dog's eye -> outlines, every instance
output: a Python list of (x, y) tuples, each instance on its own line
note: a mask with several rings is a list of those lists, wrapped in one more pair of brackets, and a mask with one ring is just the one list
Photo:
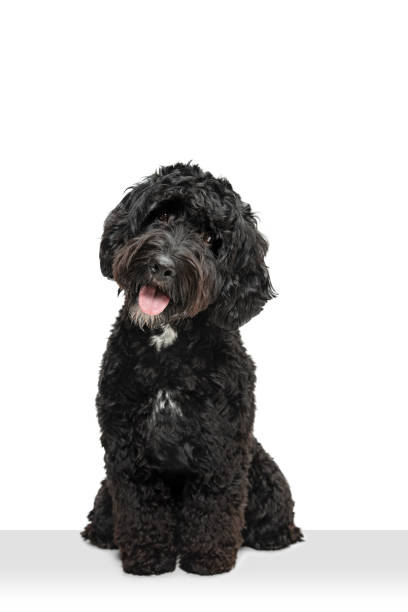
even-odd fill
[(207, 244), (209, 245), (213, 243), (213, 239), (214, 239), (213, 235), (210, 233), (204, 233), (202, 236), (203, 241)]
[(169, 216), (168, 212), (164, 211), (162, 211), (158, 217), (159, 220), (163, 222), (168, 222), (169, 218)]

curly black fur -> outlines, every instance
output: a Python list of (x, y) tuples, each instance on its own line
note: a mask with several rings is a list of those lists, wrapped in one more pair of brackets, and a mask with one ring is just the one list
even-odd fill
[[(119, 548), (125, 572), (137, 574), (157, 574), (174, 570), (178, 556), (185, 571), (203, 574), (226, 572), (234, 566), (238, 549), (243, 545), (265, 550), (282, 548), (302, 539), (301, 531), (294, 525), (293, 503), (289, 487), (279, 468), (253, 437), (255, 368), (242, 343), (238, 328), (258, 313), (274, 294), (264, 260), (268, 244), (258, 230), (254, 215), (226, 179), (217, 179), (194, 164), (167, 166), (131, 189), (106, 219), (100, 250), (101, 271), (109, 278), (113, 278), (125, 292), (125, 303), (114, 325), (102, 363), (97, 404), (105, 456), (106, 474), (82, 536), (101, 548)], [(139, 298), (144, 286), (171, 300), (161, 313), (147, 312)]]

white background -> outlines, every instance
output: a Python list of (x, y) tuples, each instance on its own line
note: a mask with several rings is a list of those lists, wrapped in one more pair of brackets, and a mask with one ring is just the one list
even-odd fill
[(104, 217), (121, 199), (124, 189), (161, 165), (190, 159), (217, 175), (224, 175), (260, 216), (260, 227), (270, 240), (268, 264), (279, 297), (243, 329), (243, 337), (258, 366), (256, 433), (289, 478), (296, 501), (297, 521), (304, 529), (408, 529), (406, 474), (408, 305), (407, 264), (407, 108), (407, 5), (403, 2), (263, 2), (259, 1), (173, 2), (2, 2), (0, 18), (1, 94), (1, 347), (2, 363), (0, 445), (1, 488), (0, 529), (80, 529), (104, 471), (94, 404), (99, 363), (120, 302), (114, 285), (99, 274), (98, 248)]

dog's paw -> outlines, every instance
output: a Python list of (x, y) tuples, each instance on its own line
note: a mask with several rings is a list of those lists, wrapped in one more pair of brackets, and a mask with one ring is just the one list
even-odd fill
[(165, 550), (143, 547), (133, 547), (131, 555), (123, 551), (121, 552), (123, 570), (127, 573), (137, 575), (143, 575), (162, 574), (168, 572), (174, 571), (176, 564), (176, 555)]
[(207, 554), (193, 553), (188, 553), (183, 555), (180, 560), (180, 568), (187, 572), (203, 575), (210, 575), (222, 573), (230, 571), (235, 566), (237, 551), (235, 550), (223, 550), (221, 549)]
[(84, 529), (81, 533), (81, 536), (92, 544), (100, 548), (107, 549), (114, 549), (118, 547), (114, 544), (113, 535), (109, 532), (96, 529), (92, 523), (89, 523)]
[(285, 548), (295, 543), (303, 541), (303, 535), (300, 529), (291, 523), (290, 525), (277, 530), (272, 530), (264, 527), (261, 529), (251, 529), (244, 537), (244, 546), (248, 546), (257, 550), (277, 550)]

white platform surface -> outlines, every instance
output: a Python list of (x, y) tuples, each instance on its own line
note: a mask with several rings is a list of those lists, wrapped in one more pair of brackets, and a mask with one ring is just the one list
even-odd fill
[(2, 531), (0, 535), (0, 606), (3, 611), (16, 610), (144, 610), (148, 611), (163, 610), (247, 610), (289, 610), (361, 610), (408, 611), (408, 531), (308, 531), (305, 542), (285, 550), (273, 552), (258, 552), (244, 547), (240, 552), (236, 568), (228, 574), (206, 577), (187, 574), (178, 568), (175, 572), (160, 576), (142, 577), (128, 575), (122, 572), (117, 551), (100, 550), (84, 542), (76, 531)]

